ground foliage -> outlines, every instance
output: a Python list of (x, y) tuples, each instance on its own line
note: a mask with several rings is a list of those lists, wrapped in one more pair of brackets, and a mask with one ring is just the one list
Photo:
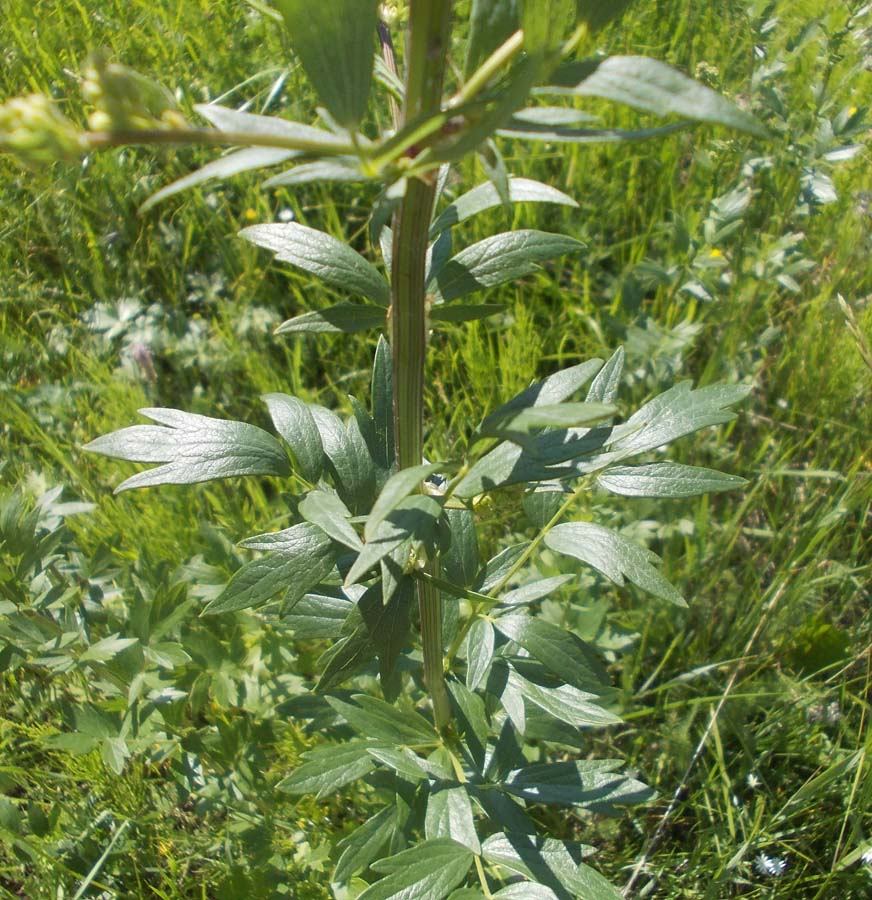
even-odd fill
[[(705, 735), (705, 743), (648, 867), (655, 897), (865, 896), (871, 879), (859, 858), (868, 846), (869, 404), (872, 379), (835, 298), (840, 292), (856, 311), (860, 336), (869, 334), (868, 160), (869, 10), (809, 4), (645, 4), (601, 39), (610, 52), (649, 52), (745, 98), (776, 134), (765, 146), (711, 128), (621, 147), (507, 146), (511, 171), (558, 186), (579, 201), (580, 209), (514, 207), (523, 225), (567, 231), (586, 245), (582, 256), (488, 296), (506, 307), (495, 327), (475, 324), (436, 332), (428, 450), (440, 459), (479, 416), (556, 367), (626, 346), (625, 392), (639, 405), (681, 377), (755, 385), (738, 423), (679, 445), (669, 456), (750, 477), (744, 493), (666, 502), (593, 494), (588, 502), (597, 519), (656, 549), (691, 605), (680, 611), (581, 574), (587, 599), (568, 603), (569, 590), (542, 603), (544, 621), (567, 626), (605, 653), (625, 725), (595, 735), (594, 757), (623, 757), (661, 797), (620, 817), (564, 819), (545, 809), (553, 830), (599, 848), (598, 864), (617, 880), (627, 876)], [(135, 210), (176, 169), (181, 176), (207, 154), (128, 151), (89, 160), (88, 186), (74, 168), (26, 176), (2, 162), (3, 499), (0, 520), (4, 614), (2, 885), (9, 896), (325, 896), (331, 842), (370, 813), (367, 790), (302, 801), (276, 787), (318, 739), (298, 690), (314, 673), (323, 631), (288, 646), (285, 627), (241, 611), (221, 618), (196, 616), (248, 557), (234, 540), (282, 524), (284, 499), (270, 480), (165, 489), (159, 503), (131, 494), (105, 499), (114, 468), (79, 451), (82, 444), (134, 418), (136, 408), (166, 405), (268, 425), (258, 395), (287, 391), (332, 408), (366, 395), (370, 352), (356, 337), (271, 338), (272, 326), (323, 305), (316, 281), (264, 270), (255, 250), (228, 236), (251, 222), (289, 219), (339, 232), (365, 223), (358, 191), (305, 185), (266, 193), (245, 177), (192, 192), (140, 217)], [(276, 30), (240, 6), (103, 4), (94, 16), (84, 6), (39, 4), (14, 10), (3, 24), (2, 94), (44, 89), (64, 98), (87, 50), (98, 45), (182, 90), (183, 107), (233, 91), (224, 103), (293, 114), (305, 86), (273, 65), (282, 57)], [(483, 539), (494, 553), (525, 536), (518, 494), (494, 495)], [(470, 242), (491, 233), (503, 213), (497, 209), (467, 226)], [(545, 555), (540, 575), (557, 575)]]

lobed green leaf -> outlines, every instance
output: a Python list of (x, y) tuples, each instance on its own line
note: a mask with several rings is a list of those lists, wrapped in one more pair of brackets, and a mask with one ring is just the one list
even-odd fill
[(624, 584), (625, 578), (642, 589), (661, 599), (683, 606), (687, 605), (679, 591), (665, 579), (655, 566), (660, 561), (656, 554), (608, 528), (590, 522), (574, 522), (558, 524), (545, 537), (545, 544), (556, 552), (575, 557), (587, 563), (619, 586)]
[(330, 706), (346, 720), (352, 728), (368, 737), (394, 744), (406, 745), (431, 744), (436, 742), (438, 737), (432, 725), (418, 713), (411, 709), (401, 709), (369, 695), (357, 694), (352, 697), (353, 703), (347, 703), (334, 697), (326, 698)]
[(409, 539), (426, 541), (431, 538), (441, 511), (441, 505), (429, 496), (415, 495), (399, 502), (396, 506), (378, 526), (372, 539), (366, 542), (357, 559), (346, 576), (346, 584), (352, 584), (358, 581), (382, 559)]
[(290, 607), (330, 574), (336, 564), (337, 552), (334, 542), (319, 528), (309, 523), (301, 523), (281, 532), (262, 534), (240, 542), (244, 548), (269, 551), (263, 556), (244, 564), (233, 576), (220, 595), (207, 605), (204, 613), (215, 614), (251, 608), (273, 600), (282, 600)]
[(188, 484), (241, 475), (289, 475), (290, 467), (286, 453), (278, 441), (262, 429), (246, 423), (222, 420), (171, 409), (140, 409), (141, 414), (161, 424), (154, 426), (131, 426), (99, 438), (83, 447), (87, 451), (131, 461), (164, 463), (157, 467), (132, 476), (116, 487), (116, 493), (134, 488), (166, 484)]
[(436, 274), (429, 286), (436, 302), (454, 300), (473, 292), (516, 280), (538, 270), (538, 263), (567, 254), (582, 251), (584, 244), (565, 235), (531, 230), (518, 230), (492, 236), (467, 247), (451, 258)]
[(368, 751), (376, 744), (368, 741), (353, 740), (339, 745), (331, 745), (307, 752), (303, 756), (304, 762), (292, 773), (277, 784), (278, 789), (296, 795), (313, 794), (318, 798), (334, 792), (340, 788), (366, 775), (375, 768), (376, 762)]
[(512, 641), (525, 649), (549, 670), (579, 690), (600, 694), (607, 683), (607, 674), (597, 655), (573, 633), (542, 619), (518, 614), (509, 614), (494, 620), (495, 627)]
[(309, 492), (299, 504), (299, 513), (305, 520), (317, 526), (334, 540), (356, 551), (360, 550), (363, 544), (357, 533), (348, 521), (351, 517), (351, 513), (336, 494), (323, 490), (315, 490)]
[(337, 843), (337, 849), (341, 852), (332, 879), (334, 883), (345, 883), (354, 875), (366, 869), (380, 854), (393, 834), (396, 827), (397, 811), (395, 806), (386, 806), (365, 822), (356, 828), (345, 838)]
[(387, 877), (370, 886), (359, 895), (358, 900), (442, 900), (464, 881), (473, 861), (473, 854), (468, 848), (450, 839), (428, 840), (372, 865), (375, 871), (387, 873)]
[(290, 447), (296, 467), (302, 476), (311, 483), (315, 483), (320, 476), (324, 463), (324, 449), (316, 422), (310, 410), (309, 405), (295, 397), (280, 393), (270, 393), (263, 396), (275, 428), (278, 433)]
[(238, 235), (249, 241), (272, 252), (278, 260), (289, 263), (319, 277), (328, 284), (359, 294), (383, 306), (388, 306), (390, 293), (388, 283), (375, 267), (362, 256), (346, 244), (322, 231), (295, 223), (254, 225), (241, 230)]

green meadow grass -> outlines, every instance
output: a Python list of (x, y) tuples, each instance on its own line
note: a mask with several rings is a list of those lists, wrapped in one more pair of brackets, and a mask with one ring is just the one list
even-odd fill
[[(676, 459), (739, 473), (750, 480), (744, 491), (698, 500), (655, 503), (591, 496), (589, 509), (654, 546), (691, 605), (680, 611), (581, 578), (587, 592), (545, 612), (613, 645), (612, 668), (627, 724), (590, 739), (595, 755), (620, 755), (660, 792), (654, 803), (613, 820), (554, 821), (554, 828), (599, 847), (598, 865), (620, 885), (646, 852), (635, 895), (660, 898), (863, 898), (872, 895), (872, 867), (856, 859), (872, 840), (870, 711), (872, 620), (872, 378), (835, 299), (843, 294), (872, 342), (872, 170), (868, 148), (872, 11), (845, 26), (860, 2), (729, 0), (718, 4), (641, 0), (632, 14), (597, 40), (608, 52), (645, 53), (668, 61), (755, 107), (774, 128), (771, 142), (753, 142), (718, 129), (699, 128), (647, 143), (590, 147), (506, 145), (510, 171), (551, 183), (578, 199), (579, 209), (516, 207), (513, 224), (567, 231), (586, 243), (583, 255), (488, 297), (508, 310), (485, 324), (449, 327), (432, 335), (427, 451), (444, 456), (499, 401), (555, 367), (626, 345), (630, 376), (623, 399), (636, 402), (680, 378), (754, 382), (754, 391), (736, 424), (679, 443)], [(218, 544), (281, 525), (285, 506), (273, 487), (249, 481), (112, 496), (123, 466), (81, 453), (82, 443), (136, 420), (140, 406), (166, 405), (266, 424), (260, 394), (278, 389), (342, 407), (349, 392), (365, 397), (372, 341), (356, 337), (273, 338), (272, 325), (327, 302), (326, 289), (304, 275), (280, 270), (234, 235), (243, 225), (285, 216), (338, 233), (363, 233), (368, 195), (316, 186), (268, 193), (252, 175), (185, 193), (140, 216), (136, 208), (158, 187), (210, 158), (208, 152), (136, 149), (95, 156), (84, 165), (30, 174), (0, 158), (0, 472), (4, 491), (64, 485), (67, 497), (95, 502), (95, 511), (68, 522), (84, 558), (108, 551), (125, 585), (138, 568), (177, 567)], [(107, 896), (157, 898), (328, 897), (326, 845), (366, 809), (366, 795), (296, 803), (272, 792), (251, 807), (202, 812), (176, 803), (160, 768), (134, 759), (118, 778), (94, 754), (76, 757), (45, 749), (39, 739), (62, 719), (61, 697), (7, 670), (0, 697), (0, 896), (46, 898)], [(76, 74), (87, 51), (96, 47), (179, 90), (182, 106), (223, 96), (226, 103), (302, 118), (313, 100), (272, 25), (238, 2), (9, 2), (0, 23), (0, 96), (49, 91), (78, 117)], [(312, 739), (285, 723), (267, 737), (265, 775), (272, 785)], [(527, 527), (511, 491), (488, 507), (487, 534), (494, 545)], [(45, 830), (30, 825), (29, 853), (18, 847), (8, 810), (29, 805), (49, 818)], [(502, 211), (478, 217), (461, 235), (470, 243), (506, 225)], [(149, 380), (130, 358), (135, 342), (152, 347), (156, 378)], [(639, 121), (629, 111), (596, 109), (617, 125)], [(206, 712), (217, 728), (239, 712), (215, 707)], [(836, 196), (815, 189), (815, 176), (831, 177)], [(786, 863), (783, 875), (767, 875), (763, 858)], [(832, 150), (857, 143), (856, 155), (842, 161)], [(485, 177), (470, 167), (463, 183)]]

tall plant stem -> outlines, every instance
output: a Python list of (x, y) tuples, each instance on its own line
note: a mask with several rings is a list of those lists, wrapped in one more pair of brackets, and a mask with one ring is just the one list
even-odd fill
[[(432, 180), (411, 178), (394, 221), (390, 328), (394, 371), (394, 425), (397, 462), (400, 469), (420, 464), (423, 456), (423, 392), (426, 351), (426, 316), (425, 271), (429, 227), (435, 196), (435, 186)], [(409, 18), (403, 124), (421, 115), (439, 111), (450, 35), (451, 0), (412, 0)], [(424, 679), (432, 700), (436, 725), (441, 731), (452, 718), (444, 680), (441, 593), (430, 584), (419, 580), (418, 591), (424, 664)]]

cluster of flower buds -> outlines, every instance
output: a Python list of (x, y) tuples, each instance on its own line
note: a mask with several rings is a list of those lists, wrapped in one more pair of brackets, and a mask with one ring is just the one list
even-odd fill
[(95, 109), (88, 119), (90, 129), (97, 132), (185, 128), (187, 124), (173, 96), (165, 87), (134, 70), (117, 63), (109, 63), (101, 53), (94, 53), (89, 58), (83, 72), (82, 92), (84, 99), (94, 105)]
[(35, 94), (28, 96), (15, 98), (0, 106), (0, 151), (9, 152), (26, 165), (35, 166), (61, 159), (73, 161), (81, 157), (85, 149), (85, 143), (83, 135), (70, 120), (65, 117), (50, 99), (42, 95)]
[(391, 27), (398, 26), (404, 24), (407, 18), (407, 3), (402, 0), (387, 0), (379, 4), (379, 17), (385, 24)]

